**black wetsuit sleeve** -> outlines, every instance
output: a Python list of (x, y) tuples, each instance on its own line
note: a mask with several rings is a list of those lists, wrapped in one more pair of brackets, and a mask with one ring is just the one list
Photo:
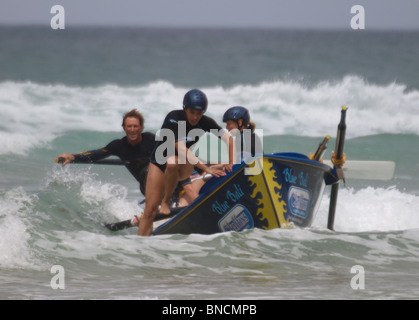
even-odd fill
[(88, 151), (81, 152), (77, 154), (74, 154), (75, 159), (74, 161), (75, 163), (80, 162), (86, 163), (87, 162), (91, 162), (92, 163), (98, 160), (99, 160), (103, 159), (112, 155), (109, 150), (105, 147), (100, 149)]

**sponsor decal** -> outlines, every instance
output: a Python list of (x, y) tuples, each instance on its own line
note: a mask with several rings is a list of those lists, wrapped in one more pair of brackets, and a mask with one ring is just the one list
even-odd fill
[(309, 191), (296, 187), (292, 187), (289, 189), (288, 196), (288, 203), (292, 214), (301, 217), (305, 219), (307, 216), (309, 211), (310, 203), (310, 195)]
[(230, 231), (241, 231), (246, 229), (250, 229), (254, 227), (254, 223), (251, 214), (247, 208), (239, 204), (235, 206), (220, 219), (218, 223), (220, 230), (225, 231), (223, 232)]

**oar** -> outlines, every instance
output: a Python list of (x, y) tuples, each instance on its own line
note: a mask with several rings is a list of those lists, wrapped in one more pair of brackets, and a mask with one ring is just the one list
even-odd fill
[(312, 159), (317, 161), (321, 161), (322, 158), (327, 148), (327, 144), (330, 138), (330, 135), (327, 135), (324, 139), (319, 145), (318, 148), (314, 154), (312, 158)]
[[(129, 228), (133, 227), (138, 226), (138, 219), (139, 218), (135, 217), (134, 218), (118, 222), (113, 223), (105, 224), (105, 227), (112, 231), (118, 231)], [(171, 217), (175, 215), (185, 208), (186, 207), (175, 207), (170, 209), (171, 210), (170, 214), (162, 214), (158, 212), (155, 217), (154, 221), (158, 221), (166, 219)]]
[[(90, 160), (81, 160), (73, 161), (70, 163), (89, 164), (93, 164), (112, 165), (123, 165), (127, 164), (123, 161), (119, 159), (112, 158), (110, 159), (104, 159), (92, 161)], [(65, 159), (61, 158), (55, 158), (54, 161), (56, 163), (63, 163)]]
[[(346, 162), (342, 168), (345, 178), (345, 179), (372, 180), (390, 180), (393, 178), (395, 170), (395, 162), (391, 161), (365, 161), (351, 160)], [(333, 167), (332, 161), (328, 160), (324, 160), (323, 163)]]
[[(113, 231), (117, 231), (136, 226), (137, 224), (137, 217), (134, 218), (118, 222), (106, 224), (105, 225), (108, 229)], [(116, 165), (124, 165), (127, 163), (121, 160), (113, 158), (114, 159), (104, 159), (92, 161), (90, 160), (81, 160), (73, 161), (70, 163), (91, 164)], [(170, 209), (171, 210), (170, 214), (165, 214), (157, 213), (154, 221), (158, 221), (166, 219), (171, 217), (181, 211), (185, 207), (175, 207)], [(197, 177), (191, 179), (191, 181), (200, 180), (206, 181), (213, 177), (210, 173), (205, 175), (201, 175)], [(58, 157), (54, 159), (54, 163), (60, 163), (64, 162), (64, 159)]]
[[(344, 147), (346, 130), (346, 115), (347, 107), (343, 105), (341, 112), (341, 118), (340, 122), (338, 126), (335, 151), (335, 157), (337, 161), (342, 159)], [(334, 223), (336, 207), (339, 185), (339, 181), (332, 185), (330, 200), (329, 209), (328, 221), (327, 228), (334, 231)], [(339, 179), (344, 179), (344, 175), (342, 169), (342, 165), (334, 165), (334, 169), (335, 169), (338, 175)]]

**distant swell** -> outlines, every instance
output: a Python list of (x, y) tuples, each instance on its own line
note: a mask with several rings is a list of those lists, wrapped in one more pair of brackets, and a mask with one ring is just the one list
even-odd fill
[[(347, 138), (385, 133), (419, 135), (419, 114), (417, 110), (419, 103), (419, 90), (407, 91), (405, 84), (393, 83), (384, 86), (367, 83), (359, 76), (347, 76), (339, 81), (323, 81), (314, 86), (308, 87), (300, 82), (279, 80), (271, 82), (263, 82), (256, 85), (237, 84), (231, 87), (202, 87), (209, 99), (208, 114), (221, 123), (222, 115), (229, 106), (242, 105), (250, 110), (252, 120), (263, 130), (265, 135), (292, 135), (318, 137), (335, 133), (342, 105), (348, 105), (347, 124)], [(28, 82), (0, 82), (0, 154), (23, 154), (34, 148), (50, 142), (65, 132), (76, 131), (121, 132), (120, 124), (123, 113), (136, 106), (146, 117), (146, 130), (154, 131), (159, 128), (167, 112), (175, 108), (180, 108), (184, 94), (189, 88), (176, 86), (166, 81), (159, 81), (136, 87), (123, 87), (115, 85), (106, 85), (95, 87), (76, 87), (61, 85), (44, 85)]]

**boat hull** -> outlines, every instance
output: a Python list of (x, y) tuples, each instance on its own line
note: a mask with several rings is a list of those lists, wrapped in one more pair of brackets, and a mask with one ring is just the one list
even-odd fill
[(198, 234), (209, 234), (232, 231), (241, 231), (253, 228), (269, 229), (295, 227), (307, 227), (311, 226), (322, 197), (326, 184), (336, 183), (338, 179), (331, 167), (309, 159), (304, 155), (293, 153), (284, 153), (282, 154), (262, 155), (254, 159), (252, 163), (236, 165), (233, 172), (224, 177), (210, 179), (203, 187), (198, 198), (175, 216), (154, 230), (153, 235), (178, 233), (183, 234), (200, 233)]

